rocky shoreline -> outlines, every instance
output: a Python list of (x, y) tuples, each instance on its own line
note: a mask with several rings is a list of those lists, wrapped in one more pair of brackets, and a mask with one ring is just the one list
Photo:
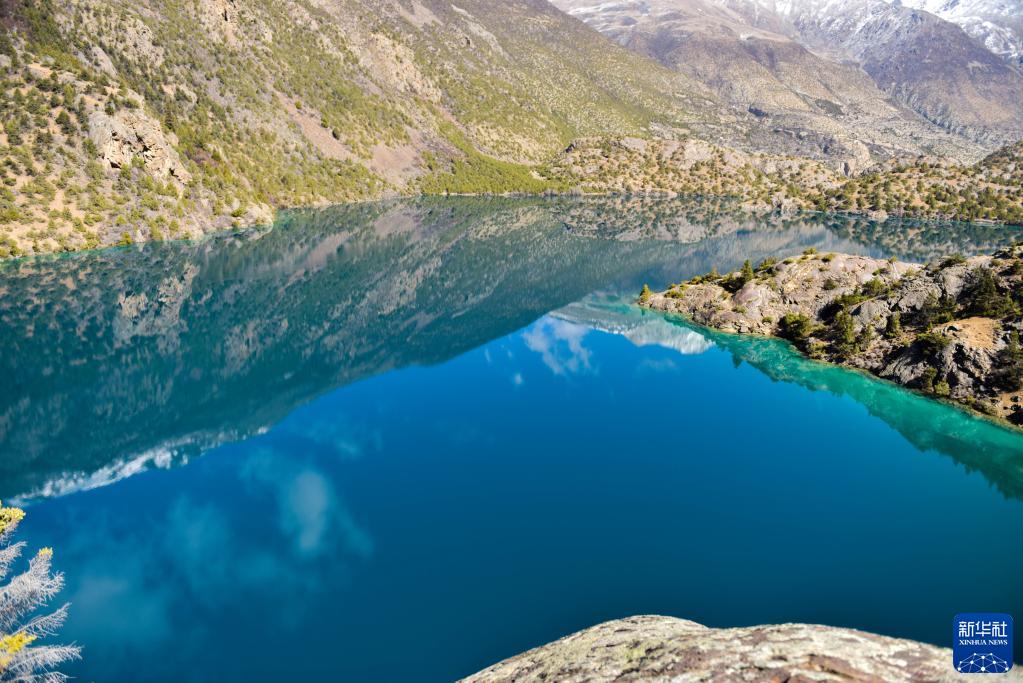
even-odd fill
[[(791, 624), (723, 629), (708, 628), (695, 622), (663, 616), (638, 616), (604, 623), (500, 662), (463, 680), (472, 683), (487, 683), (513, 681), (566, 681), (655, 680), (692, 681), (787, 681), (794, 682), (829, 681), (865, 682), (954, 681), (963, 679), (954, 671), (950, 649), (848, 629), (817, 625)], [(1023, 680), (1017, 669), (999, 677), (1006, 680)]]
[(1023, 247), (1013, 247), (988, 255), (970, 258), (951, 256), (936, 264), (924, 265), (845, 254), (808, 252), (780, 261), (769, 259), (755, 266), (747, 262), (741, 271), (722, 275), (712, 271), (655, 294), (644, 288), (638, 303), (648, 308), (681, 315), (697, 324), (725, 332), (782, 337), (812, 358), (863, 370), (929, 396), (950, 400), (975, 411), (1023, 426), (1023, 355), (1020, 338), (1023, 291)]

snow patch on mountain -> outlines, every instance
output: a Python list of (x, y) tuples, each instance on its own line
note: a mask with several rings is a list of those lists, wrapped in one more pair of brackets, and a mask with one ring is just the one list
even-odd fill
[(992, 52), (1011, 61), (1023, 64), (1023, 0), (901, 0), (903, 5), (929, 12), (960, 26), (972, 37), (979, 41)]

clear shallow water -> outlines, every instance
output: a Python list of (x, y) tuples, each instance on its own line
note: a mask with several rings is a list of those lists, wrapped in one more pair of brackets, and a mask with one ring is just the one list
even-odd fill
[[(796, 253), (809, 246), (921, 258), (991, 246), (1012, 233), (928, 233), (913, 225), (886, 232), (872, 224), (809, 218), (743, 218), (716, 204), (458, 200), (379, 205), (286, 216), (278, 230), (192, 245), (170, 245), (19, 265), (4, 272), (2, 367), (10, 380), (0, 391), (0, 495), (20, 497), (31, 506), (21, 536), (33, 545), (54, 545), (73, 606), (65, 636), (85, 646), (85, 661), (73, 672), (86, 680), (274, 680), (321, 675), (332, 680), (448, 680), (600, 620), (640, 613), (672, 614), (716, 626), (805, 620), (855, 627), (946, 644), (949, 619), (959, 610), (1023, 611), (1023, 437), (866, 377), (805, 361), (778, 342), (710, 334), (634, 308), (627, 301), (645, 281), (655, 286), (751, 257)], [(169, 664), (141, 671), (139, 661)]]

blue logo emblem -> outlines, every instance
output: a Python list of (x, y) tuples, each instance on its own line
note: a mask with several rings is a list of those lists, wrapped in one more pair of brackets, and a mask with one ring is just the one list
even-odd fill
[(953, 665), (959, 673), (1006, 673), (1013, 667), (1013, 621), (1010, 615), (1002, 613), (963, 613), (955, 616), (953, 624)]

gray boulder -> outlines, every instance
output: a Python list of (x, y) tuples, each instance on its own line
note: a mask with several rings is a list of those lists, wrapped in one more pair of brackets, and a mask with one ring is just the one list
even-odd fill
[[(867, 683), (927, 681), (939, 682), (963, 680), (953, 669), (951, 651), (918, 642), (882, 636), (855, 630), (816, 625), (792, 624), (724, 629), (708, 628), (692, 621), (660, 616), (639, 616), (603, 623), (498, 663), (463, 680), (473, 683), (489, 683), (523, 681), (557, 681), (561, 683), (589, 681), (782, 682), (796, 683), (823, 682)], [(1023, 681), (1017, 670), (998, 676), (1001, 681)]]

